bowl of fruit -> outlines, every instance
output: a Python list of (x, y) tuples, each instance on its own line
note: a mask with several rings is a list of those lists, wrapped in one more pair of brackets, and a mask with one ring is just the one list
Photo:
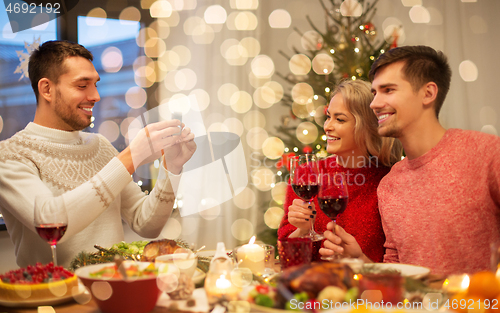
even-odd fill
[(165, 285), (162, 281), (162, 269), (158, 267), (155, 263), (147, 262), (125, 261), (118, 266), (117, 263), (107, 263), (85, 266), (77, 269), (75, 274), (90, 291), (94, 300), (102, 312), (107, 313), (145, 313), (153, 310), (161, 293), (161, 287)]

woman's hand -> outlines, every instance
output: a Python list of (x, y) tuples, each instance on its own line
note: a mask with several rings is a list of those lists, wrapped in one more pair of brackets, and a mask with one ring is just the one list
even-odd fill
[[(341, 254), (346, 257), (355, 258), (360, 258), (367, 262), (372, 262), (364, 254), (361, 249), (355, 238), (338, 225), (337, 225), (332, 222), (327, 223), (327, 230), (323, 233), (326, 239), (324, 242), (324, 247), (319, 250), (320, 254), (324, 256), (332, 256), (335, 252)], [(334, 233), (333, 230), (334, 226), (335, 228)]]
[(311, 226), (311, 220), (313, 224), (316, 216), (316, 211), (314, 203), (310, 203), (299, 199), (294, 199), (292, 203), (288, 209), (288, 219), (289, 223), (298, 229), (289, 237), (299, 237), (307, 234)]

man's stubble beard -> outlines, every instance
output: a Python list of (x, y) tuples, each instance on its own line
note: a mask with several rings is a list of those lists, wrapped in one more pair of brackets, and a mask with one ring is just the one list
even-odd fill
[[(56, 88), (56, 94), (55, 111), (58, 116), (62, 120), (74, 130), (77, 131), (83, 130), (91, 124), (91, 121), (85, 122), (81, 119), (77, 111), (72, 112), (72, 108), (63, 101), (60, 91)], [(76, 107), (75, 110), (79, 110)]]

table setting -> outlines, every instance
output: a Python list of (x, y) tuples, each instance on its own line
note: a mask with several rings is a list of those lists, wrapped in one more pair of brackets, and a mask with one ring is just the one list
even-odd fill
[[(313, 259), (325, 236), (314, 231), (312, 219), (310, 230), (305, 236), (281, 238), (274, 244), (260, 242), (254, 235), (248, 242), (229, 248), (224, 242), (218, 242), (215, 250), (207, 250), (205, 246), (199, 248), (180, 239), (164, 239), (149, 241), (121, 242), (108, 247), (94, 246), (96, 251), (78, 253), (67, 269), (57, 265), (56, 244), (64, 235), (68, 223), (65, 208), (52, 211), (49, 198), (37, 197), (35, 203), (34, 225), (40, 237), (49, 244), (52, 254), (52, 262), (45, 264), (38, 263), (0, 274), (0, 312), (35, 312), (39, 313), (66, 312), (138, 313), (159, 312), (191, 312), (195, 313), (256, 312), (280, 313), (290, 311), (309, 312), (374, 311), (399, 310), (408, 311), (429, 310), (488, 313), (500, 307), (500, 245), (491, 245), (491, 270), (477, 273), (437, 276), (428, 268), (411, 264), (389, 263), (365, 263), (360, 259), (349, 258), (339, 254)], [(299, 156), (291, 159), (290, 182), (294, 192), (303, 200), (310, 203), (317, 196), (319, 207), (335, 224), (337, 216), (345, 210), (349, 199), (345, 175), (341, 172), (320, 172), (316, 158)]]
[[(90, 260), (89, 264), (82, 264), (73, 272), (79, 283), (69, 286), (65, 294), (50, 287), (55, 299), (32, 301), (29, 297), (16, 301), (0, 300), (0, 312), (145, 312), (267, 312), (278, 313), (293, 310), (308, 312), (320, 312), (352, 310), (352, 303), (364, 307), (369, 302), (375, 311), (375, 303), (385, 303), (385, 309), (396, 309), (399, 303), (403, 310), (426, 309), (462, 312), (461, 307), (468, 306), (496, 308), (500, 294), (500, 281), (493, 272), (455, 275), (440, 277), (433, 275), (428, 268), (407, 264), (374, 263), (364, 264), (359, 260), (340, 258), (334, 261), (311, 262), (312, 238), (290, 238), (286, 244), (281, 243), (276, 247), (252, 239), (247, 243), (228, 250), (223, 242), (219, 242), (216, 250), (190, 249), (181, 241), (161, 240), (162, 245), (176, 248), (168, 253), (156, 255), (152, 261), (143, 261), (141, 252), (148, 251), (147, 245), (158, 246), (158, 241), (135, 243), (129, 245), (144, 245), (137, 251), (132, 247), (135, 259), (126, 259), (117, 253), (113, 258), (122, 261), (101, 263)], [(99, 247), (97, 254), (102, 257), (108, 252), (117, 252), (120, 245), (128, 253), (129, 244), (120, 243), (108, 249)], [(2, 274), (2, 282), (10, 275)]]

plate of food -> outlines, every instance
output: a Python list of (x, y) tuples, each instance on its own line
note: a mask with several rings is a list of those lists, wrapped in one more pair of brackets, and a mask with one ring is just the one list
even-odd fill
[(270, 285), (260, 284), (252, 287), (244, 297), (250, 304), (251, 312), (267, 312), (272, 313), (285, 312), (290, 310), (307, 308), (309, 306), (317, 307), (321, 305), (321, 309), (330, 309), (324, 304), (340, 303), (357, 299), (357, 283), (354, 278), (354, 272), (347, 264), (323, 262), (325, 263), (314, 263), (291, 267), (286, 269), (275, 277), (275, 287)]
[[(81, 290), (78, 286), (77, 276), (60, 266), (55, 266), (51, 263), (44, 265), (38, 263), (35, 265), (13, 270), (0, 275), (0, 305), (8, 307), (36, 307), (42, 305), (56, 305), (70, 301), (81, 294)], [(50, 281), (46, 278), (46, 275), (52, 277)]]
[(375, 269), (383, 271), (388, 271), (393, 270), (399, 272), (402, 276), (411, 278), (416, 279), (420, 279), (426, 276), (430, 273), (430, 269), (425, 267), (407, 264), (393, 263), (375, 263), (371, 264), (365, 264), (363, 268)]

